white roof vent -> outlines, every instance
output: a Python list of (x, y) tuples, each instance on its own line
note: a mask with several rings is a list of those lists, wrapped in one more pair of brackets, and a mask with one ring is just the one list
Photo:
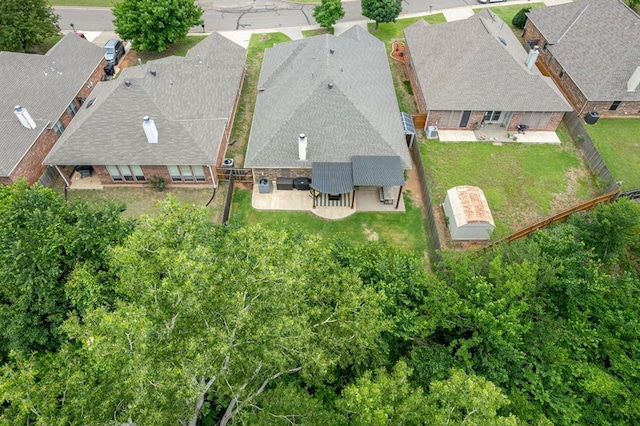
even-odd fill
[(148, 116), (143, 117), (143, 129), (149, 143), (158, 143), (158, 131), (156, 127), (155, 122)]
[(18, 105), (14, 109), (14, 113), (17, 117), (22, 125), (27, 128), (32, 129), (36, 129), (36, 124), (26, 109)]
[(635, 92), (640, 84), (640, 66), (638, 66), (635, 70), (630, 78), (627, 83), (627, 92)]
[(299, 150), (299, 159), (302, 161), (306, 161), (307, 157), (307, 138), (305, 134), (301, 134), (300, 133), (298, 146)]

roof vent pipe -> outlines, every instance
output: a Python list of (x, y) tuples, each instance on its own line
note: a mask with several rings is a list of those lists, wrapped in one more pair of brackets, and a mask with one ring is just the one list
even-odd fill
[(148, 115), (143, 118), (143, 129), (149, 143), (158, 143), (158, 131), (156, 127), (155, 122)]
[(131, 83), (130, 80), (126, 79), (124, 82), (125, 86), (127, 87), (131, 87)]
[(156, 75), (157, 77), (157, 72), (155, 68), (151, 68), (150, 73), (151, 75), (155, 77)]
[(307, 138), (305, 134), (300, 134), (298, 143), (299, 153), (299, 157), (300, 161), (306, 161), (307, 157)]
[(328, 88), (331, 89), (333, 88), (333, 83), (334, 82), (330, 81), (328, 83)]
[(528, 56), (525, 62), (525, 64), (529, 70), (532, 70), (539, 55), (539, 48), (538, 46), (534, 46), (529, 52)]
[(14, 114), (16, 115), (20, 122), (25, 128), (33, 129), (37, 128), (35, 122), (30, 115), (26, 109), (18, 105), (14, 106)]

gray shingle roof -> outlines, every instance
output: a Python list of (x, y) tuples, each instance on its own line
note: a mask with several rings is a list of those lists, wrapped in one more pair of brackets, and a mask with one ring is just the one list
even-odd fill
[(617, 0), (583, 0), (555, 6), (533, 9), (528, 14), (529, 19), (550, 44), (548, 50), (590, 101), (640, 101), (640, 87), (634, 92), (627, 92), (627, 82), (640, 63), (640, 17), (621, 2)]
[(353, 184), (356, 186), (399, 186), (405, 184), (403, 169), (399, 157), (395, 156), (355, 156), (352, 158), (353, 178)]
[(336, 195), (351, 192), (354, 188), (353, 181), (352, 164), (349, 162), (314, 162), (312, 165), (312, 180), (311, 187), (321, 192)]
[[(247, 167), (275, 167), (287, 168), (310, 167), (313, 162), (347, 162), (355, 155), (392, 155), (401, 157), (403, 167), (410, 168), (410, 160), (384, 45), (359, 26), (355, 26), (339, 36), (325, 35), (279, 44), (265, 52), (259, 83), (259, 89), (245, 163)], [(298, 136), (302, 132), (308, 137), (307, 161), (300, 161), (298, 155)]]
[[(0, 176), (8, 176), (44, 130), (46, 126), (51, 126), (59, 119), (101, 61), (103, 56), (101, 48), (73, 34), (68, 34), (45, 55), (40, 55), (6, 52), (0, 52)], [(15, 105), (25, 107), (36, 123), (36, 129), (31, 130), (22, 126), (13, 112)]]
[[(105, 165), (129, 164), (138, 165), (195, 164), (213, 164), (227, 121), (230, 117), (243, 72), (246, 50), (221, 35), (214, 33), (192, 48), (185, 57), (170, 57), (148, 62), (142, 67), (136, 66), (124, 69), (116, 80), (98, 83), (90, 98), (95, 98), (94, 104), (89, 108), (83, 106), (56, 146), (45, 160), (45, 164), (58, 164), (77, 165), (82, 164)], [(157, 144), (148, 143), (142, 125), (144, 115), (154, 119), (159, 135)], [(156, 69), (156, 77), (150, 74), (151, 69)], [(125, 80), (129, 80), (132, 86), (126, 87)]]
[(429, 110), (571, 111), (571, 108), (550, 79), (542, 76), (536, 68), (530, 70), (525, 66), (526, 52), (508, 26), (489, 10), (485, 10), (465, 20), (435, 25), (429, 25), (422, 20), (404, 30), (411, 57)]

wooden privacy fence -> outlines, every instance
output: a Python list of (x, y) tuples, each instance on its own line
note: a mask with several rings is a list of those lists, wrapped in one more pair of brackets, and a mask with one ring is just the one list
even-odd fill
[(567, 209), (515, 232), (507, 237), (490, 244), (482, 249), (485, 250), (492, 248), (494, 246), (504, 242), (511, 242), (530, 235), (538, 230), (556, 222), (562, 221), (574, 213), (581, 211), (589, 210), (602, 203), (613, 201), (620, 195), (620, 191), (617, 190), (612, 192), (602, 195)]
[(412, 114), (412, 117), (415, 129), (424, 129), (424, 128), (426, 124), (426, 114)]
[(230, 171), (226, 174), (229, 182), (223, 213), (222, 220), (222, 224), (226, 224), (229, 219), (234, 189), (235, 173), (233, 168), (226, 170)]
[(234, 180), (241, 183), (253, 183), (253, 176), (252, 169), (248, 168), (232, 168), (216, 168), (217, 176), (219, 181), (226, 181), (230, 180), (231, 175), (233, 174)]
[(581, 118), (574, 112), (565, 113), (563, 120), (574, 142), (577, 146), (583, 157), (586, 161), (591, 172), (595, 177), (601, 180), (604, 184), (605, 191), (610, 192), (617, 190), (618, 186), (614, 178), (589, 135), (584, 126)]
[(413, 165), (416, 169), (423, 201), (423, 206), (427, 219), (429, 238), (430, 257), (432, 260), (432, 264), (437, 264), (441, 261), (441, 257), (440, 253), (441, 247), (433, 206), (427, 184), (423, 164), (420, 156), (419, 143), (414, 143), (410, 149)]

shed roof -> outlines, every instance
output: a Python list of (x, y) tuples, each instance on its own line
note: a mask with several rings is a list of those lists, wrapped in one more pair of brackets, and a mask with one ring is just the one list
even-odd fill
[(590, 101), (640, 101), (640, 87), (634, 92), (627, 91), (627, 83), (640, 63), (640, 16), (619, 0), (580, 0), (559, 5), (533, 9), (528, 14), (528, 18), (549, 44), (547, 47), (555, 59)]
[[(247, 167), (301, 168), (311, 166), (312, 162), (347, 162), (355, 155), (385, 155), (400, 156), (404, 168), (411, 168), (411, 163), (406, 143), (386, 52), (383, 44), (360, 26), (355, 26), (338, 36), (328, 34), (279, 44), (265, 51), (258, 87), (259, 87), (245, 163)], [(307, 161), (299, 160), (297, 143), (300, 132), (308, 136)]]
[[(8, 176), (46, 128), (50, 128), (62, 116), (66, 109), (101, 62), (103, 57), (103, 49), (73, 34), (67, 34), (45, 55), (28, 54), (0, 51), (0, 176)], [(37, 124), (35, 129), (28, 129), (22, 126), (12, 111), (17, 104), (25, 108)]]
[[(124, 164), (147, 165), (188, 164), (214, 164), (224, 130), (231, 117), (236, 96), (244, 70), (245, 49), (217, 33), (213, 34), (189, 50), (185, 58), (173, 56), (147, 62), (143, 67), (135, 66), (124, 69), (116, 80), (99, 83), (91, 95), (92, 105), (83, 106), (52, 151), (45, 160), (45, 164), (66, 164), (71, 165), (88, 164), (101, 165)], [(159, 134), (158, 143), (148, 143), (141, 124), (145, 115), (154, 120)], [(124, 84), (127, 80), (131, 83), (129, 88)], [(153, 68), (156, 72), (155, 76), (150, 73)]]
[(535, 66), (531, 71), (525, 65), (527, 54), (507, 24), (487, 8), (468, 19), (435, 25), (430, 25), (421, 20), (407, 28), (404, 32), (411, 59), (428, 108), (432, 110), (539, 111), (572, 111), (571, 107), (558, 90), (550, 78), (542, 76)]
[(483, 191), (479, 188), (474, 186), (459, 186), (451, 188), (447, 192), (447, 197), (452, 209), (457, 227), (473, 223), (486, 223), (495, 226), (494, 220)]

